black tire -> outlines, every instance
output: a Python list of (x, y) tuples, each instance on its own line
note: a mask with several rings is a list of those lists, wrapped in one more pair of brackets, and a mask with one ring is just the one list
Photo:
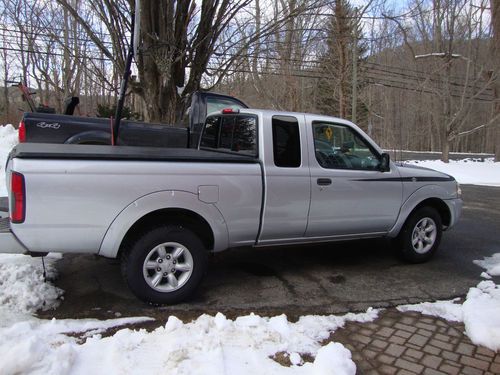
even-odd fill
[[(414, 211), (409, 217), (403, 227), (396, 240), (397, 251), (403, 260), (412, 263), (422, 263), (427, 261), (434, 255), (438, 248), (441, 240), (442, 232), (442, 220), (437, 210), (431, 207), (425, 206)], [(428, 231), (423, 228), (424, 223), (429, 230), (431, 225), (435, 226), (435, 231), (434, 236), (427, 236)], [(423, 221), (428, 218), (427, 222)], [(417, 242), (414, 246), (415, 241)]]
[[(131, 290), (139, 299), (153, 305), (176, 304), (189, 298), (199, 285), (207, 269), (207, 250), (200, 239), (189, 229), (176, 225), (166, 225), (151, 229), (143, 234), (123, 252), (121, 265), (123, 277)], [(192, 267), (189, 276), (185, 277), (189, 271), (175, 271), (174, 251), (179, 248), (183, 248), (182, 254), (176, 266), (185, 266), (189, 263)], [(158, 262), (161, 256), (159, 250), (162, 246), (165, 250), (162, 264), (158, 264), (158, 269), (147, 268), (146, 257), (149, 263)], [(170, 276), (175, 276), (179, 285), (175, 288), (171, 284)], [(158, 285), (154, 286), (155, 277), (159, 277)], [(159, 267), (166, 267), (169, 269), (163, 269)], [(165, 288), (172, 288), (170, 291)]]

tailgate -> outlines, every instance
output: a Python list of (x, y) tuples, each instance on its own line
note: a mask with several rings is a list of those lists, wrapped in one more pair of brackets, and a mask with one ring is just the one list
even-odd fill
[(0, 253), (27, 253), (27, 249), (20, 243), (12, 232), (10, 228), (10, 217), (0, 219)]

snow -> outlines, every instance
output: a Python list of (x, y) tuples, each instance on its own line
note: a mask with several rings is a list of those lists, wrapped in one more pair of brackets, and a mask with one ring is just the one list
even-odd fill
[(485, 269), (488, 276), (500, 276), (500, 253), (497, 253), (490, 257), (487, 257), (482, 260), (475, 260), (474, 263), (475, 264)]
[[(445, 301), (428, 302), (412, 305), (408, 305), (398, 306), (398, 310), (403, 312), (410, 311), (416, 311), (428, 315), (440, 317), (450, 321), (463, 322), (465, 327), (465, 332), (474, 344), (484, 346), (495, 351), (500, 351), (500, 286), (495, 284), (492, 280), (483, 280), (476, 287), (470, 288), (463, 304), (457, 303), (457, 300)], [(500, 275), (500, 253), (497, 253), (492, 256), (484, 259), (474, 261), (474, 263), (488, 270), (487, 275)]]
[(463, 322), (463, 308), (461, 304), (457, 304), (455, 300), (444, 300), (446, 301), (427, 302), (411, 305), (401, 305), (396, 308), (402, 312), (414, 311), (422, 313), (431, 316), (440, 317), (449, 321), (459, 322)]
[[(205, 314), (190, 323), (184, 323), (173, 316), (169, 317), (167, 323), (151, 332), (144, 330), (121, 329), (111, 336), (105, 338), (101, 334), (106, 328), (143, 321), (148, 318), (124, 318), (105, 321), (89, 320), (42, 320), (31, 318), (0, 328), (0, 374), (28, 373), (37, 374), (51, 373), (87, 374), (91, 373), (120, 374), (134, 373), (139, 368), (142, 373), (155, 374), (171, 373), (184, 374), (252, 374), (256, 372), (279, 374), (356, 374), (356, 368), (349, 350), (339, 343), (331, 342), (321, 347), (321, 341), (327, 339), (332, 331), (343, 326), (348, 321), (371, 321), (377, 318), (378, 310), (369, 309), (366, 313), (337, 316), (305, 316), (295, 323), (290, 323), (284, 315), (268, 318), (252, 314), (231, 320), (219, 313), (214, 317)], [(292, 366), (285, 368), (271, 358), (276, 352), (289, 352)], [(312, 354), (315, 358), (313, 363), (303, 363), (300, 353)]]
[[(61, 289), (55, 287), (50, 283), (44, 283), (42, 270), (41, 259), (24, 255), (12, 254), (0, 254), (0, 316), (4, 322), (5, 318), (1, 312), (8, 310), (20, 313), (33, 313), (40, 309), (45, 310), (53, 309), (57, 307), (59, 303), (59, 298), (63, 292)], [(60, 256), (50, 254), (45, 260), (47, 271), (47, 278), (51, 279), (55, 277), (56, 273), (53, 264)]]
[(495, 163), (492, 158), (488, 158), (481, 161), (475, 159), (451, 160), (448, 164), (438, 160), (412, 161), (404, 162), (411, 164), (433, 169), (453, 176), (460, 184), (467, 184), (491, 186), (500, 186), (500, 163)]
[(500, 351), (500, 288), (492, 281), (488, 280), (479, 282), (476, 288), (471, 288), (468, 293), (466, 300), (463, 305), (464, 323), (467, 335), (475, 345), (481, 345), (496, 351)]
[[(79, 338), (72, 336), (76, 333), (81, 333), (83, 338), (90, 335), (95, 338), (100, 337), (100, 332), (113, 327), (141, 322), (150, 318), (126, 318), (101, 321), (88, 319), (76, 320), (41, 320), (34, 317), (25, 316), (16, 323), (0, 328), (0, 350), (2, 354), (0, 358), (0, 374), (65, 374), (72, 370), (79, 357), (80, 346), (78, 342)], [(102, 373), (100, 363), (91, 363), (96, 368), (92, 373)], [(72, 334), (71, 337), (65, 334)]]

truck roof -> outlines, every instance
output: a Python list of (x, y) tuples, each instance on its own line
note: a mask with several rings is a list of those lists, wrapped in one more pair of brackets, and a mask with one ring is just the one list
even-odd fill
[[(250, 114), (268, 116), (313, 116), (318, 119), (330, 122), (340, 123), (347, 124), (357, 127), (356, 125), (348, 120), (337, 117), (325, 115), (316, 114), (304, 112), (298, 112), (278, 110), (266, 109), (246, 108), (242, 108), (238, 110), (240, 114)], [(224, 114), (220, 111), (209, 113), (207, 117), (211, 116)]]

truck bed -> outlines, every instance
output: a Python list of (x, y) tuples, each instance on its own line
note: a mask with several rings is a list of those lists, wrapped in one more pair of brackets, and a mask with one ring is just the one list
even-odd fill
[(10, 157), (24, 159), (61, 159), (84, 160), (116, 160), (139, 161), (159, 161), (192, 162), (229, 163), (257, 163), (259, 160), (251, 156), (237, 154), (182, 148), (133, 147), (129, 146), (110, 146), (88, 145), (38, 144), (27, 144), (18, 144), (11, 152)]

